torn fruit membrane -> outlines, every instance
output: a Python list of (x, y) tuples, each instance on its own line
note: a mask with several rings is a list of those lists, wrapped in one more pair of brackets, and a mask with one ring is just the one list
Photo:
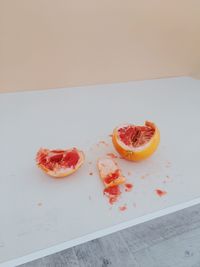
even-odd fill
[(155, 128), (151, 127), (151, 125), (146, 124), (145, 126), (141, 126), (129, 125), (118, 129), (118, 135), (120, 139), (125, 145), (134, 147), (135, 148), (139, 147), (149, 142), (155, 132)]
[(78, 162), (80, 158), (80, 157), (77, 150), (74, 148), (71, 150), (54, 150), (42, 149), (38, 152), (36, 160), (38, 165), (42, 165), (45, 168), (49, 170), (53, 170), (63, 168), (72, 168), (74, 169)]

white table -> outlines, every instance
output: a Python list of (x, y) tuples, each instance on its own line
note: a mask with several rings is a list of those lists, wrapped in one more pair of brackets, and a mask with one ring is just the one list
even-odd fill
[[(0, 142), (1, 153), (0, 158), (1, 165), (0, 184), (0, 266), (14, 266), (73, 246), (84, 242), (175, 211), (200, 203), (199, 153), (200, 145), (199, 137), (200, 133), (200, 81), (189, 78), (172, 78), (156, 80), (62, 89), (4, 94), (0, 94), (0, 121), (1, 125)], [(103, 186), (99, 178), (96, 168), (96, 158), (110, 152), (114, 152), (109, 135), (116, 125), (126, 122), (142, 123), (147, 119), (156, 122), (161, 132), (161, 143), (157, 152), (149, 159), (140, 163), (131, 163), (123, 160), (117, 159), (128, 180), (134, 184), (134, 189), (130, 192), (123, 195), (119, 202), (111, 208), (107, 200), (102, 194)], [(86, 154), (86, 161), (83, 167), (74, 175), (69, 178), (61, 180), (51, 179), (43, 174), (35, 165), (34, 159), (36, 151), (41, 146), (51, 148), (60, 148), (76, 146), (84, 150)], [(158, 188), (168, 191), (166, 196), (158, 197), (154, 191)], [(119, 206), (126, 204), (128, 209), (123, 212), (119, 211)], [(103, 143), (97, 143), (104, 140), (107, 146)]]

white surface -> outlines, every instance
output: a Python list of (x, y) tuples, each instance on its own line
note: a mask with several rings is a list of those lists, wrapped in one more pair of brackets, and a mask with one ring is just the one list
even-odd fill
[[(1, 152), (0, 157), (1, 166), (0, 183), (0, 210), (1, 214), (0, 229), (0, 266), (13, 266), (78, 244), (177, 210), (200, 202), (199, 152), (200, 146), (200, 124), (199, 120), (200, 110), (200, 81), (184, 78), (167, 79), (85, 87), (20, 93), (0, 94), (0, 122), (1, 126), (0, 139)], [(102, 194), (103, 186), (98, 176), (96, 168), (96, 159), (108, 152), (114, 152), (109, 135), (114, 127), (120, 124), (128, 122), (142, 123), (147, 119), (156, 122), (161, 132), (161, 145), (153, 157), (141, 163), (132, 163), (117, 159), (123, 173), (134, 186), (133, 191), (124, 194), (119, 202), (111, 208), (106, 198)], [(61, 180), (50, 179), (36, 168), (34, 160), (36, 152), (41, 146), (51, 148), (66, 148), (76, 146), (85, 151), (87, 160), (83, 167), (74, 175), (69, 178)], [(167, 191), (167, 195), (160, 198), (153, 192), (157, 187)], [(123, 212), (119, 211), (118, 207), (127, 203), (127, 210)], [(102, 139), (110, 145), (95, 145)], [(87, 164), (92, 160), (93, 165)], [(94, 176), (88, 175), (92, 171)], [(128, 172), (133, 174), (127, 177)], [(145, 174), (150, 174), (142, 179)], [(42, 202), (42, 206), (37, 205)]]

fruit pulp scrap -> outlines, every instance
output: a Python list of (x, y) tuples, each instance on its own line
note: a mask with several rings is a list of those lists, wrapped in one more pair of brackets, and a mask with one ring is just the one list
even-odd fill
[(97, 163), (100, 175), (100, 176), (105, 186), (108, 187), (115, 185), (124, 183), (125, 182), (125, 178), (122, 174), (118, 166), (118, 165), (113, 159), (109, 158), (100, 158)]
[(123, 186), (125, 186), (125, 190), (126, 192), (130, 192), (132, 190), (133, 186), (133, 185), (134, 184), (128, 183)]
[(118, 197), (119, 196), (110, 196), (109, 198), (109, 202), (111, 205), (115, 203), (116, 201), (117, 203)]
[(129, 125), (118, 129), (118, 134), (120, 138), (121, 141), (126, 145), (134, 147), (138, 147), (147, 143), (155, 133), (155, 129), (153, 127), (145, 125), (146, 126), (141, 126)]
[(69, 151), (59, 150), (53, 150), (43, 149), (39, 151), (37, 155), (37, 159), (36, 159), (38, 164), (41, 165), (50, 170), (54, 170), (56, 168), (75, 168), (75, 167), (78, 162), (80, 157), (76, 149), (75, 148)]
[(126, 180), (124, 176), (122, 175), (121, 171), (118, 166), (118, 165), (113, 159), (109, 158), (102, 158), (98, 160), (97, 164), (100, 175), (105, 187), (106, 187), (103, 192), (109, 199), (109, 203), (112, 204), (117, 201), (119, 197), (121, 194), (120, 185), (124, 184), (125, 180)]
[(158, 196), (161, 197), (167, 194), (167, 192), (163, 190), (159, 189), (157, 189), (155, 190)]
[(116, 186), (109, 187), (104, 189), (104, 193), (109, 199), (109, 203), (112, 204), (117, 201), (119, 196), (121, 195), (121, 191), (120, 190), (119, 185), (114, 185)]
[(118, 169), (113, 173), (109, 174), (104, 178), (104, 182), (105, 184), (109, 184), (118, 178), (119, 178), (120, 174), (119, 169)]
[(120, 189), (118, 185), (114, 185), (116, 186), (109, 187), (104, 189), (104, 194), (107, 195), (119, 196), (121, 193)]

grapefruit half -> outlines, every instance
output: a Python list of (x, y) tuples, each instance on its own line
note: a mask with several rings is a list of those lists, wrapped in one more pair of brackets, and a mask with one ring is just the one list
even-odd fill
[(138, 126), (131, 124), (122, 125), (115, 128), (113, 132), (112, 139), (113, 144), (115, 148), (121, 156), (125, 159), (132, 161), (139, 161), (147, 158), (153, 154), (157, 148), (159, 144), (160, 140), (160, 135), (159, 130), (153, 122), (147, 121), (146, 121), (144, 126)]
[(39, 168), (40, 168), (47, 174), (53, 177), (58, 178), (62, 178), (67, 176), (77, 171), (81, 166), (84, 162), (84, 157), (85, 159), (84, 153), (76, 148), (69, 149), (65, 150), (55, 149), (57, 150), (50, 150), (45, 148), (41, 148), (37, 153), (36, 158), (36, 162)]

